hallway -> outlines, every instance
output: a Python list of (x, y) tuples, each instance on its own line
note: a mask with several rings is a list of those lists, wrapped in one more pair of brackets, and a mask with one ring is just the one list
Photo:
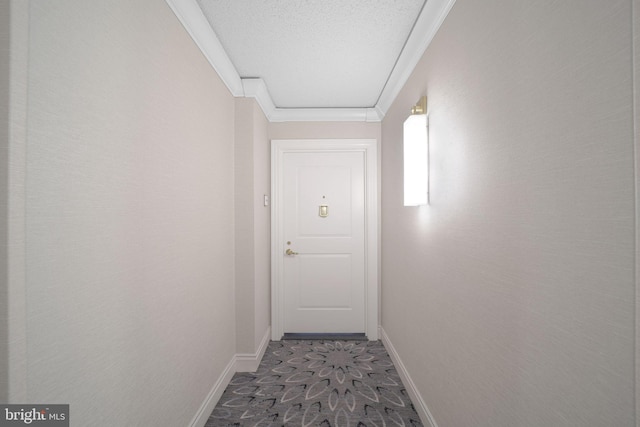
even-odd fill
[[(237, 69), (199, 8), (206, 3), (237, 10), (239, 0), (0, 0), (0, 365), (0, 403), (70, 404), (71, 427), (203, 427), (236, 373), (255, 372), (275, 330), (272, 320), (272, 250), (272, 227), (271, 140), (372, 140), (377, 152), (378, 193), (367, 195), (380, 219), (369, 225), (378, 243), (371, 256), (379, 262), (367, 312), (377, 314), (377, 329), (423, 425), (430, 427), (638, 427), (640, 402), (639, 232), (640, 180), (640, 0), (401, 0), (344, 1), (340, 0), (264, 0), (273, 18), (288, 17), (302, 35), (267, 46), (253, 45), (258, 59), (272, 60), (279, 51), (326, 61), (336, 53), (344, 58), (328, 64), (327, 79), (345, 93), (366, 79), (347, 64), (360, 61), (360, 51), (339, 40), (316, 38), (295, 8), (338, 4), (345, 12), (325, 21), (376, 52), (375, 25), (399, 35), (390, 16), (370, 18), (379, 3), (394, 9), (410, 4), (418, 14), (415, 36), (388, 63), (381, 86), (358, 105), (339, 104), (330, 96), (323, 108), (301, 105), (284, 108), (265, 79)], [(428, 206), (404, 206), (404, 123), (420, 98), (427, 97)], [(351, 413), (340, 371), (326, 372), (339, 391), (320, 389), (322, 401)], [(260, 25), (237, 26), (224, 22), (240, 40), (250, 32), (261, 43)], [(359, 19), (375, 30), (357, 31), (345, 13), (363, 7)], [(239, 18), (266, 21), (250, 7)], [(305, 87), (295, 91), (295, 99), (307, 100)], [(276, 64), (298, 71), (295, 60)], [(290, 8), (279, 15), (279, 3)]]

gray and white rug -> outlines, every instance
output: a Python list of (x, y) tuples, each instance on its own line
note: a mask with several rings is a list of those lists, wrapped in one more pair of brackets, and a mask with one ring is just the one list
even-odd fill
[(205, 427), (236, 426), (317, 426), (334, 427), (351, 426), (355, 427), (382, 426), (422, 426), (417, 413), (386, 350), (380, 341), (284, 340), (270, 343), (257, 372), (253, 373), (239, 373), (234, 376), (209, 418)]

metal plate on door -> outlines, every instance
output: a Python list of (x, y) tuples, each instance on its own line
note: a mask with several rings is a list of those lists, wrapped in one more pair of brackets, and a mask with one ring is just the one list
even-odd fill
[(319, 208), (319, 216), (323, 218), (327, 217), (328, 215), (328, 205), (320, 205)]

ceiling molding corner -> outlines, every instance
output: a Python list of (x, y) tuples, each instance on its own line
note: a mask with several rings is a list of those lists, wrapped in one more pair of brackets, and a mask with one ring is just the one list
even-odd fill
[(234, 66), (203, 13), (196, 0), (165, 0), (180, 22), (204, 55), (207, 60), (216, 71), (233, 96), (242, 96), (244, 92), (241, 80)]
[(367, 114), (366, 121), (369, 122), (381, 122), (384, 117), (384, 113), (376, 106), (375, 107), (367, 109)]
[(420, 60), (454, 4), (456, 0), (427, 0), (403, 49), (376, 106), (383, 118), (397, 96), (404, 86)]
[(276, 108), (265, 84), (263, 79), (259, 78), (242, 78), (241, 80), (243, 88), (243, 92), (245, 97), (255, 98), (259, 106), (260, 106), (268, 121), (271, 121), (271, 117), (272, 117)]

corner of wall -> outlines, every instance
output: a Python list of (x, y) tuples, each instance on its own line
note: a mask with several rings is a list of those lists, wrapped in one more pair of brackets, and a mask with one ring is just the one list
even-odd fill
[(265, 332), (256, 348), (255, 352), (245, 353), (238, 353), (235, 357), (235, 372), (256, 372), (270, 342), (271, 328), (268, 326)]

